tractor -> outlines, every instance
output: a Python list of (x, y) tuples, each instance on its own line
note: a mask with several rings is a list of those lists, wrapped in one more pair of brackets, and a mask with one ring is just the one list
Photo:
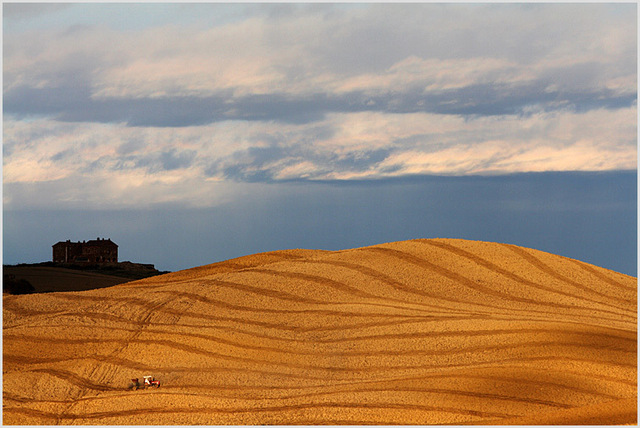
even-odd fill
[(148, 387), (152, 387), (159, 388), (160, 384), (160, 381), (155, 379), (153, 376), (143, 376), (143, 382), (141, 385), (138, 378), (131, 379), (131, 384), (129, 385), (129, 389), (137, 390), (141, 388), (145, 389)]

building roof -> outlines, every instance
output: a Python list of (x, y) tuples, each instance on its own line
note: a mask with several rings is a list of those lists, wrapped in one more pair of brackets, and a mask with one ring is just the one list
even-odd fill
[(99, 246), (113, 246), (117, 247), (119, 246), (109, 239), (104, 239), (98, 238), (94, 240), (85, 241), (81, 242), (71, 242), (70, 240), (64, 241), (60, 241), (52, 246), (55, 247), (60, 245), (64, 246), (69, 245), (76, 245)]
[(114, 242), (109, 239), (102, 239), (98, 238), (97, 240), (90, 240), (83, 244), (86, 244), (84, 245), (99, 246), (118, 246)]

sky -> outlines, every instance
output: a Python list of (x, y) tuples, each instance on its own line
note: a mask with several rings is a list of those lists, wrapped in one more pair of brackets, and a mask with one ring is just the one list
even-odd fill
[(512, 243), (579, 259), (635, 276), (637, 261), (637, 9), (636, 3), (475, 3), (341, 4), (197, 3), (3, 3), (3, 263), (49, 261), (54, 242), (109, 237), (119, 244), (120, 259), (156, 264), (159, 269), (178, 270), (257, 252), (291, 248), (343, 249), (413, 238), (448, 237)]

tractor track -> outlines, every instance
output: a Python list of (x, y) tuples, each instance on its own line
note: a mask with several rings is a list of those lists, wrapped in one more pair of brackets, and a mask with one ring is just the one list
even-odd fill
[[(548, 302), (543, 302), (533, 299), (509, 294), (495, 290), (476, 281), (470, 279), (461, 274), (435, 264), (428, 261), (405, 252), (389, 248), (381, 247), (373, 247), (368, 250), (383, 253), (384, 253), (425, 269), (448, 279), (455, 283), (464, 285), (487, 296), (491, 296), (496, 297), (508, 303), (513, 302), (524, 303), (530, 305), (546, 307), (552, 309), (569, 309), (574, 311), (580, 309), (587, 311), (594, 311), (626, 317), (631, 321), (635, 318), (633, 315), (620, 314), (614, 311), (602, 309), (589, 308), (582, 306)], [(513, 311), (533, 312), (551, 314), (554, 312), (531, 309), (526, 309), (508, 308)], [(444, 299), (459, 303), (464, 303), (459, 299)], [(491, 305), (474, 302), (473, 304), (483, 306), (492, 307)], [(434, 297), (432, 293), (423, 293), (429, 297)], [(613, 318), (599, 317), (602, 319), (611, 319)], [(497, 309), (502, 307), (493, 307)]]
[(227, 414), (254, 413), (262, 413), (271, 412), (278, 413), (302, 409), (332, 408), (355, 409), (380, 409), (415, 410), (423, 412), (432, 412), (483, 417), (484, 418), (511, 418), (519, 415), (463, 409), (452, 407), (440, 407), (424, 405), (410, 404), (377, 403), (325, 402), (323, 403), (307, 403), (295, 405), (235, 407), (203, 407), (197, 408), (189, 407), (179, 408), (181, 407), (167, 408), (163, 407), (135, 409), (120, 411), (96, 412), (76, 414), (66, 414), (61, 416), (54, 413), (25, 408), (5, 407), (3, 412), (10, 412), (23, 413), (45, 419), (69, 419), (73, 421), (79, 419), (86, 419), (90, 420), (111, 418), (121, 416), (133, 416), (145, 414), (169, 414), (182, 413)]
[[(477, 351), (481, 350), (504, 349), (511, 347), (535, 345), (564, 345), (633, 353), (637, 352), (637, 341), (630, 335), (623, 336), (606, 333), (599, 333), (591, 331), (576, 331), (567, 336), (567, 340), (530, 340), (521, 342), (527, 334), (548, 334), (561, 333), (562, 329), (542, 328), (534, 328), (504, 329), (480, 330), (462, 332), (456, 331), (393, 333), (378, 335), (355, 336), (346, 338), (324, 339), (316, 339), (314, 343), (323, 343), (330, 344), (339, 342), (368, 341), (382, 340), (386, 342), (390, 339), (432, 339), (442, 337), (459, 337), (517, 335), (519, 342), (512, 341), (498, 345), (490, 345), (486, 344), (479, 346), (459, 347), (449, 350), (411, 350), (395, 351), (387, 349), (376, 350), (375, 355), (433, 355), (447, 355)], [(251, 346), (235, 341), (228, 340), (209, 335), (194, 333), (175, 333), (154, 329), (149, 329), (148, 333), (182, 337), (186, 336), (253, 351), (265, 351), (288, 354), (301, 355), (317, 355), (315, 351), (304, 352), (287, 350), (281, 347)], [(112, 339), (66, 339), (31, 337), (24, 335), (20, 336), (6, 336), (8, 340), (40, 342), (55, 344), (113, 343), (122, 348), (129, 344), (130, 340)], [(156, 343), (182, 350), (197, 352), (210, 352), (204, 348), (194, 347), (166, 339), (138, 339), (138, 343), (152, 344)], [(354, 351), (345, 352), (326, 351), (322, 353), (327, 356), (359, 356), (372, 354)], [(569, 337), (576, 338), (583, 338), (582, 342), (568, 340)], [(123, 329), (132, 334), (139, 334), (136, 330)], [(593, 343), (594, 338), (602, 339), (603, 343)], [(107, 356), (115, 356), (120, 352), (112, 352)], [(587, 342), (583, 339), (592, 339)]]
[[(482, 245), (449, 240), (416, 240), (340, 252), (290, 254), (281, 258), (269, 255), (204, 268), (169, 280), (143, 281), (111, 289), (51, 296), (52, 305), (27, 305), (28, 299), (11, 299), (4, 309), (12, 314), (3, 335), (5, 375), (4, 412), (6, 423), (102, 424), (129, 421), (238, 424), (342, 421), (351, 425), (359, 421), (421, 424), (496, 421), (624, 399), (637, 392), (637, 317), (634, 309), (632, 280), (568, 259), (564, 261), (506, 244), (492, 244), (491, 252), (482, 252)], [(31, 393), (5, 389), (23, 374), (43, 385), (55, 385), (63, 393)], [(151, 374), (164, 381), (159, 391), (125, 391), (130, 377)], [(610, 296), (611, 286), (620, 289)]]
[(510, 245), (502, 245), (510, 250), (515, 252), (537, 268), (552, 277), (560, 280), (583, 292), (605, 298), (614, 302), (606, 302), (579, 295), (575, 293), (570, 293), (547, 286), (533, 282), (519, 275), (502, 268), (491, 262), (462, 249), (446, 243), (426, 241), (418, 241), (423, 244), (437, 247), (469, 260), (489, 270), (516, 282), (550, 293), (554, 293), (580, 300), (586, 300), (588, 302), (610, 307), (620, 310), (620, 304), (629, 305), (630, 300), (607, 295), (587, 287), (561, 275), (548, 267), (526, 251)]
[[(615, 400), (616, 396), (585, 388), (558, 382), (541, 380), (539, 375), (532, 379), (506, 377), (495, 372), (498, 368), (514, 370), (523, 374), (530, 372), (535, 374), (537, 369), (511, 365), (490, 366), (474, 367), (463, 371), (459, 370), (449, 373), (432, 373), (426, 376), (396, 377), (385, 379), (362, 381), (337, 381), (329, 385), (325, 383), (282, 386), (269, 385), (269, 390), (280, 390), (284, 392), (299, 390), (327, 390), (314, 393), (304, 393), (300, 395), (279, 397), (283, 399), (288, 399), (300, 396), (310, 396), (328, 394), (332, 392), (339, 393), (348, 393), (374, 390), (379, 391), (398, 389), (400, 384), (408, 382), (432, 382), (437, 379), (475, 379), (483, 381), (498, 381), (506, 384), (510, 383), (519, 384), (523, 383), (538, 387), (544, 386), (563, 389)], [(165, 386), (161, 391), (172, 390), (177, 390), (181, 391), (194, 389), (223, 391), (229, 393), (235, 391), (248, 391), (255, 395), (264, 391), (264, 385), (255, 386), (230, 384), (224, 385), (181, 384)], [(78, 386), (89, 385), (90, 389), (108, 391), (122, 391), (122, 388), (115, 388), (103, 385), (96, 385), (89, 380), (66, 371), (41, 369), (40, 372), (47, 373), (62, 379), (69, 380)], [(12, 401), (25, 402), (54, 402), (67, 403), (71, 400), (36, 400), (9, 394), (4, 397)], [(637, 386), (635, 381), (624, 381), (618, 378), (606, 376), (589, 375), (591, 377), (613, 383), (621, 383), (633, 387)], [(83, 397), (78, 401), (109, 399), (116, 396), (110, 395)], [(138, 364), (128, 361), (119, 364), (136, 369), (146, 369)], [(418, 389), (414, 388), (412, 390), (428, 392), (432, 390), (426, 386)], [(582, 373), (562, 371), (566, 374), (570, 374), (576, 377), (581, 377)], [(478, 371), (489, 371), (490, 375), (479, 375)], [(545, 375), (552, 375), (554, 371), (545, 369)], [(188, 372), (193, 369), (185, 367), (179, 371)], [(128, 392), (117, 396), (128, 396), (132, 393)], [(160, 367), (161, 371), (169, 370)], [(443, 389), (433, 390), (442, 392)]]
[[(154, 313), (154, 310), (168, 303), (168, 300), (163, 300), (149, 307), (144, 317), (139, 324), (140, 328), (136, 331), (132, 332), (128, 339), (124, 341), (108, 342), (109, 343), (116, 343), (116, 347), (107, 355), (107, 358), (117, 356), (132, 342), (138, 339), (144, 328), (149, 322)], [(108, 380), (112, 380), (114, 376), (117, 376), (117, 366), (113, 366), (111, 370), (108, 369), (111, 364), (99, 363), (93, 365), (92, 369), (88, 375), (88, 379), (96, 378), (100, 381), (106, 389), (98, 391), (107, 391), (114, 390), (113, 387), (107, 387), (103, 384)], [(67, 419), (69, 414), (77, 403), (82, 398), (87, 394), (85, 393), (75, 397), (75, 401), (66, 406), (60, 414), (56, 424), (60, 424), (63, 419)], [(103, 370), (102, 374), (98, 375), (99, 370)], [(85, 390), (96, 388), (85, 387)], [(107, 341), (103, 341), (99, 343), (107, 343)], [(76, 419), (76, 417), (72, 417), (69, 419)], [(92, 385), (88, 383), (85, 385)]]

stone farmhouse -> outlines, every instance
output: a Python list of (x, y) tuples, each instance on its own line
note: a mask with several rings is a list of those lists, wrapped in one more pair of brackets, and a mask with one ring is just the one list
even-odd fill
[(104, 239), (99, 238), (92, 240), (79, 242), (63, 241), (57, 243), (53, 245), (53, 262), (64, 263), (109, 263), (118, 262), (118, 245), (109, 239)]

